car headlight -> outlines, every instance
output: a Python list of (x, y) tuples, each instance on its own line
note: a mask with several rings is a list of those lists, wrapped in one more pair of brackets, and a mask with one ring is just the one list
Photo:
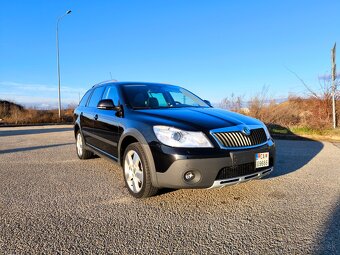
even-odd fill
[(195, 148), (209, 148), (213, 147), (213, 146), (203, 132), (198, 132), (186, 131), (171, 127), (167, 126), (154, 126), (153, 129), (156, 136), (159, 141), (164, 144), (172, 147)]

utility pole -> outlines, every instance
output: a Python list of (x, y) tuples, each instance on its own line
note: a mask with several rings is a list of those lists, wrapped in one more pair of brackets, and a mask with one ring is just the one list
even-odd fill
[(333, 121), (333, 127), (334, 129), (337, 127), (336, 110), (336, 97), (335, 99), (336, 93), (336, 81), (335, 83), (336, 77), (336, 44), (335, 42), (334, 46), (331, 51), (332, 69), (332, 103)]
[(57, 62), (58, 80), (58, 110), (59, 120), (61, 120), (61, 100), (60, 83), (60, 70), (59, 53), (59, 22), (60, 22), (62, 18), (71, 13), (71, 10), (68, 10), (65, 14), (61, 16), (57, 19), (56, 30), (56, 44), (57, 58)]

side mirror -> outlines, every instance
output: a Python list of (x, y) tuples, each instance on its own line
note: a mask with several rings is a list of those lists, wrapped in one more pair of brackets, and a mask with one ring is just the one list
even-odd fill
[(202, 100), (211, 107), (213, 106), (211, 104), (210, 101), (206, 100)]
[(109, 99), (102, 99), (104, 100), (100, 100), (97, 106), (98, 109), (107, 110), (112, 110), (119, 111), (121, 109), (120, 106), (115, 106), (113, 102), (113, 100)]

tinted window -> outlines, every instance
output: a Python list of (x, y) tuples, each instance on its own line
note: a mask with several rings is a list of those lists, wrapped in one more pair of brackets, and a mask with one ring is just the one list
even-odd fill
[(119, 105), (119, 99), (118, 92), (116, 86), (107, 86), (104, 93), (103, 98), (104, 99), (112, 99), (114, 103), (116, 106)]
[(103, 91), (105, 87), (99, 87), (95, 89), (90, 99), (88, 106), (91, 107), (97, 107), (98, 103), (101, 99), (103, 92)]
[(87, 92), (86, 93), (81, 100), (79, 104), (79, 106), (85, 106), (92, 91), (93, 90), (90, 90)]
[(194, 101), (194, 98), (190, 97), (190, 95), (184, 90), (182, 91), (173, 91), (169, 92), (171, 96), (175, 102), (180, 104), (183, 105), (191, 105), (196, 106), (200, 105), (198, 103)]
[(148, 84), (129, 84), (122, 87), (125, 98), (128, 102), (129, 105), (136, 109), (161, 108), (169, 108), (192, 107), (209, 107), (205, 102), (190, 92), (182, 88), (175, 86), (164, 85)]
[(167, 107), (168, 105), (168, 104), (165, 98), (163, 93), (159, 93), (149, 92), (149, 98), (155, 98), (157, 100), (159, 108), (160, 107)]

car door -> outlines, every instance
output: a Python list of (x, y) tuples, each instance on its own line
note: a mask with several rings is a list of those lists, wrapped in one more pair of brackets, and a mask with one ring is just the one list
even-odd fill
[(86, 111), (84, 111), (81, 117), (81, 118), (83, 122), (83, 126), (82, 131), (87, 144), (91, 146), (93, 146), (97, 148), (100, 143), (95, 131), (95, 122), (98, 117), (98, 113), (97, 106), (98, 102), (100, 101), (104, 91), (105, 88), (106, 87), (103, 86), (95, 88), (90, 98), (86, 108)]
[[(117, 111), (111, 110), (97, 109), (98, 118), (95, 122), (94, 130), (95, 128), (95, 134), (101, 142), (97, 144), (98, 148), (116, 159), (118, 156), (118, 147), (119, 135), (118, 131), (119, 131), (120, 122), (121, 118), (117, 116)], [(102, 99), (111, 99), (117, 107), (119, 104), (119, 97), (117, 87), (114, 85), (107, 85), (104, 92)]]
[(90, 117), (87, 113), (87, 104), (91, 95), (93, 91), (92, 89), (87, 92), (86, 93), (81, 100), (77, 108), (77, 113), (79, 116), (80, 125), (84, 140), (85, 140), (85, 143), (88, 143), (88, 137), (87, 133), (92, 126), (91, 121), (91, 120), (87, 118)]

